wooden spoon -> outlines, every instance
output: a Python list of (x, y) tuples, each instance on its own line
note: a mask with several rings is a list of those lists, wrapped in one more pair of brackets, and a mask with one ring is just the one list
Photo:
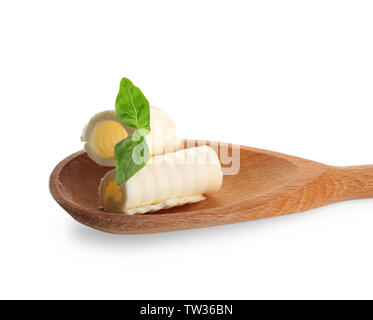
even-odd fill
[(340, 201), (373, 197), (373, 165), (345, 167), (335, 167), (275, 152), (257, 149), (244, 146), (233, 146), (240, 148), (240, 169), (237, 175), (224, 176), (221, 190), (209, 196), (205, 201), (148, 214), (131, 216), (122, 214), (105, 212), (98, 207), (98, 187), (100, 180), (110, 168), (97, 165), (82, 151), (75, 153), (58, 164), (52, 173), (50, 179), (50, 190), (55, 200), (75, 219), (83, 224), (99, 230), (111, 233), (128, 234), (136, 234), (162, 232), (227, 224), (244, 221), (279, 216), (304, 211)]

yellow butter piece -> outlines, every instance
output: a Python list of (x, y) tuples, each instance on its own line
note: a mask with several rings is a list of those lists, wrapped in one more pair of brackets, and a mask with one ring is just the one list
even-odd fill
[(116, 183), (115, 179), (107, 183), (107, 185), (105, 191), (103, 202), (104, 206), (107, 206), (109, 198), (110, 198), (118, 202), (119, 201), (121, 201), (123, 197), (122, 193), (120, 191), (120, 186), (116, 184)]
[(117, 121), (108, 120), (98, 123), (95, 128), (92, 135), (92, 143), (93, 147), (99, 155), (105, 158), (110, 158), (114, 157), (114, 148), (117, 143), (126, 138), (127, 138), (128, 134), (123, 126), (118, 123)]

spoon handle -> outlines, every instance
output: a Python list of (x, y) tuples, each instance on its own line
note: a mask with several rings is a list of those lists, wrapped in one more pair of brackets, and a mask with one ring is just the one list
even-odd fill
[(337, 167), (333, 167), (332, 173), (330, 173), (333, 178), (331, 182), (331, 186), (334, 187), (334, 196), (337, 197), (336, 201), (350, 200), (357, 199), (369, 198), (373, 198), (373, 165), (365, 165), (361, 166), (355, 166)]
[(364, 166), (352, 166), (342, 167), (328, 166), (325, 171), (310, 183), (303, 185), (290, 193), (280, 205), (279, 215), (291, 213), (300, 212), (338, 202), (342, 201), (367, 198), (373, 198), (373, 165), (366, 165)]

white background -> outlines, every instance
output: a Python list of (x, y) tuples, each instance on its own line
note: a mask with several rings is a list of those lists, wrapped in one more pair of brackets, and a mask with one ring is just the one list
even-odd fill
[(52, 200), (48, 187), (49, 174), (59, 161), (82, 147), (80, 136), (83, 126), (95, 112), (113, 108), (121, 77), (126, 76), (142, 89), (151, 104), (166, 110), (174, 118), (180, 136), (238, 143), (287, 153), (335, 165), (351, 165), (373, 163), (372, 137), (373, 77), (373, 3), (369, 1), (68, 1), (5, 1), (0, 4), (1, 207), (0, 234), (0, 298), (121, 298), (125, 299), (218, 298), (246, 299), (275, 298), (373, 298), (373, 200), (350, 201), (291, 216), (204, 229), (149, 235), (125, 236), (106, 234), (78, 224)]

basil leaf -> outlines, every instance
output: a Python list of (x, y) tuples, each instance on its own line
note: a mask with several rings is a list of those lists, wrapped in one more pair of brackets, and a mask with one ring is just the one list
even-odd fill
[(149, 149), (144, 137), (145, 136), (137, 136), (135, 137), (129, 137), (121, 141), (115, 146), (114, 153), (115, 160), (116, 166), (116, 183), (119, 185), (123, 184), (126, 182), (134, 175), (146, 165), (150, 158)]
[(126, 78), (122, 78), (120, 85), (120, 89), (115, 103), (116, 109), (117, 119), (121, 122), (127, 125), (136, 129), (146, 129), (150, 132), (150, 112), (149, 103), (139, 88), (136, 87), (130, 80)]

